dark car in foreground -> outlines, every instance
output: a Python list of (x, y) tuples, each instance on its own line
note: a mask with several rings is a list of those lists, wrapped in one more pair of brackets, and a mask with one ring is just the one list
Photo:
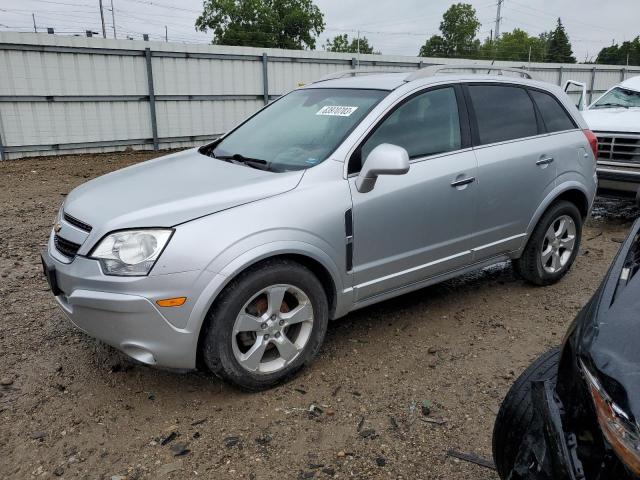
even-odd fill
[(561, 480), (634, 479), (640, 478), (640, 332), (640, 218), (634, 224), (600, 287), (574, 320), (561, 347), (547, 352), (533, 362), (518, 379), (508, 393), (497, 416), (493, 438), (493, 455), (501, 479)]

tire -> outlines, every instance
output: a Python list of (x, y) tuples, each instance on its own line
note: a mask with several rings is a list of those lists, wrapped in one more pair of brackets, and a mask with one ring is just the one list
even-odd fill
[[(540, 219), (533, 232), (520, 258), (513, 261), (515, 271), (525, 280), (535, 285), (544, 286), (558, 282), (570, 269), (579, 251), (583, 220), (580, 212), (574, 203), (562, 200), (551, 205)], [(558, 268), (554, 271), (548, 271), (554, 267), (551, 263), (555, 261), (553, 253), (547, 258), (548, 265), (543, 265), (543, 249), (556, 248), (548, 242), (548, 233), (552, 226), (560, 226), (559, 222), (569, 217), (573, 222), (565, 221), (568, 226), (565, 239), (558, 238)], [(572, 249), (569, 254), (567, 249), (562, 247), (570, 236), (571, 222), (575, 231), (573, 235), (574, 241)]]
[(533, 420), (533, 407), (531, 401), (531, 381), (550, 380), (554, 386), (557, 380), (558, 365), (560, 358), (560, 348), (557, 347), (541, 355), (526, 369), (511, 387), (501, 405), (494, 426), (492, 444), (494, 462), (498, 473), (501, 479), (507, 479), (512, 471), (521, 444), (526, 433), (529, 429)]
[[(296, 262), (288, 260), (275, 260), (264, 262), (242, 273), (225, 288), (214, 304), (205, 321), (205, 329), (200, 348), (203, 361), (210, 371), (224, 380), (246, 390), (258, 391), (270, 388), (290, 379), (304, 366), (310, 363), (318, 353), (326, 334), (328, 322), (328, 302), (323, 286), (310, 270)], [(249, 330), (245, 330), (244, 323), (240, 323), (240, 313), (245, 313), (242, 318), (248, 318)], [(312, 317), (296, 324), (293, 319)], [(286, 290), (282, 297), (278, 297), (278, 291)], [(283, 298), (271, 303), (270, 298)], [(241, 324), (240, 333), (234, 331)], [(288, 310), (289, 303), (293, 307)]]

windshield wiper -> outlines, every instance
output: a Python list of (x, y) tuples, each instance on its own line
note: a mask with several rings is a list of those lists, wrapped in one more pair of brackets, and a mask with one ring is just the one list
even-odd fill
[(237, 153), (232, 155), (218, 156), (213, 157), (215, 158), (234, 163), (247, 165), (247, 166), (255, 168), (262, 170), (269, 170), (270, 168), (269, 164), (266, 160), (254, 158), (246, 157)]
[(604, 103), (600, 104), (597, 104), (596, 106), (597, 108), (601, 107), (610, 108), (623, 108), (627, 109), (630, 107), (628, 106), (619, 104), (611, 103)]

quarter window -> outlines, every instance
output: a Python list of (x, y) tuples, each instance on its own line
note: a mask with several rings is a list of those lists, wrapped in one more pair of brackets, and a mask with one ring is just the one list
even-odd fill
[[(412, 159), (461, 149), (461, 140), (460, 123), (455, 91), (451, 86), (425, 92), (412, 98), (401, 105), (377, 127), (373, 134), (366, 140), (361, 149), (361, 158), (366, 159), (369, 153), (377, 146), (383, 143), (389, 143), (405, 148)], [(361, 168), (358, 164), (355, 172)]]
[(576, 128), (574, 123), (565, 110), (552, 95), (536, 90), (529, 90), (537, 106), (546, 127), (547, 132), (555, 132), (569, 130)]
[(487, 144), (538, 135), (538, 127), (533, 104), (525, 89), (513, 86), (485, 85), (470, 85), (469, 91), (476, 118), (480, 144)]

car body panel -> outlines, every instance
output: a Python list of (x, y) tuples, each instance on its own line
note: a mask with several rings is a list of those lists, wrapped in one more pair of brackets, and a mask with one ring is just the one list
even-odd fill
[[(451, 183), (462, 177), (477, 177), (477, 162), (472, 149), (468, 149), (411, 162), (409, 172), (405, 175), (380, 177), (373, 192), (360, 193), (355, 186), (355, 177), (350, 178), (353, 207), (355, 248), (353, 273), (357, 300), (361, 300), (407, 284), (457, 268), (471, 262), (471, 249), (476, 245), (475, 238), (478, 198), (477, 185), (472, 183), (461, 189), (451, 187)], [(452, 218), (456, 219), (446, 228), (441, 228)]]

